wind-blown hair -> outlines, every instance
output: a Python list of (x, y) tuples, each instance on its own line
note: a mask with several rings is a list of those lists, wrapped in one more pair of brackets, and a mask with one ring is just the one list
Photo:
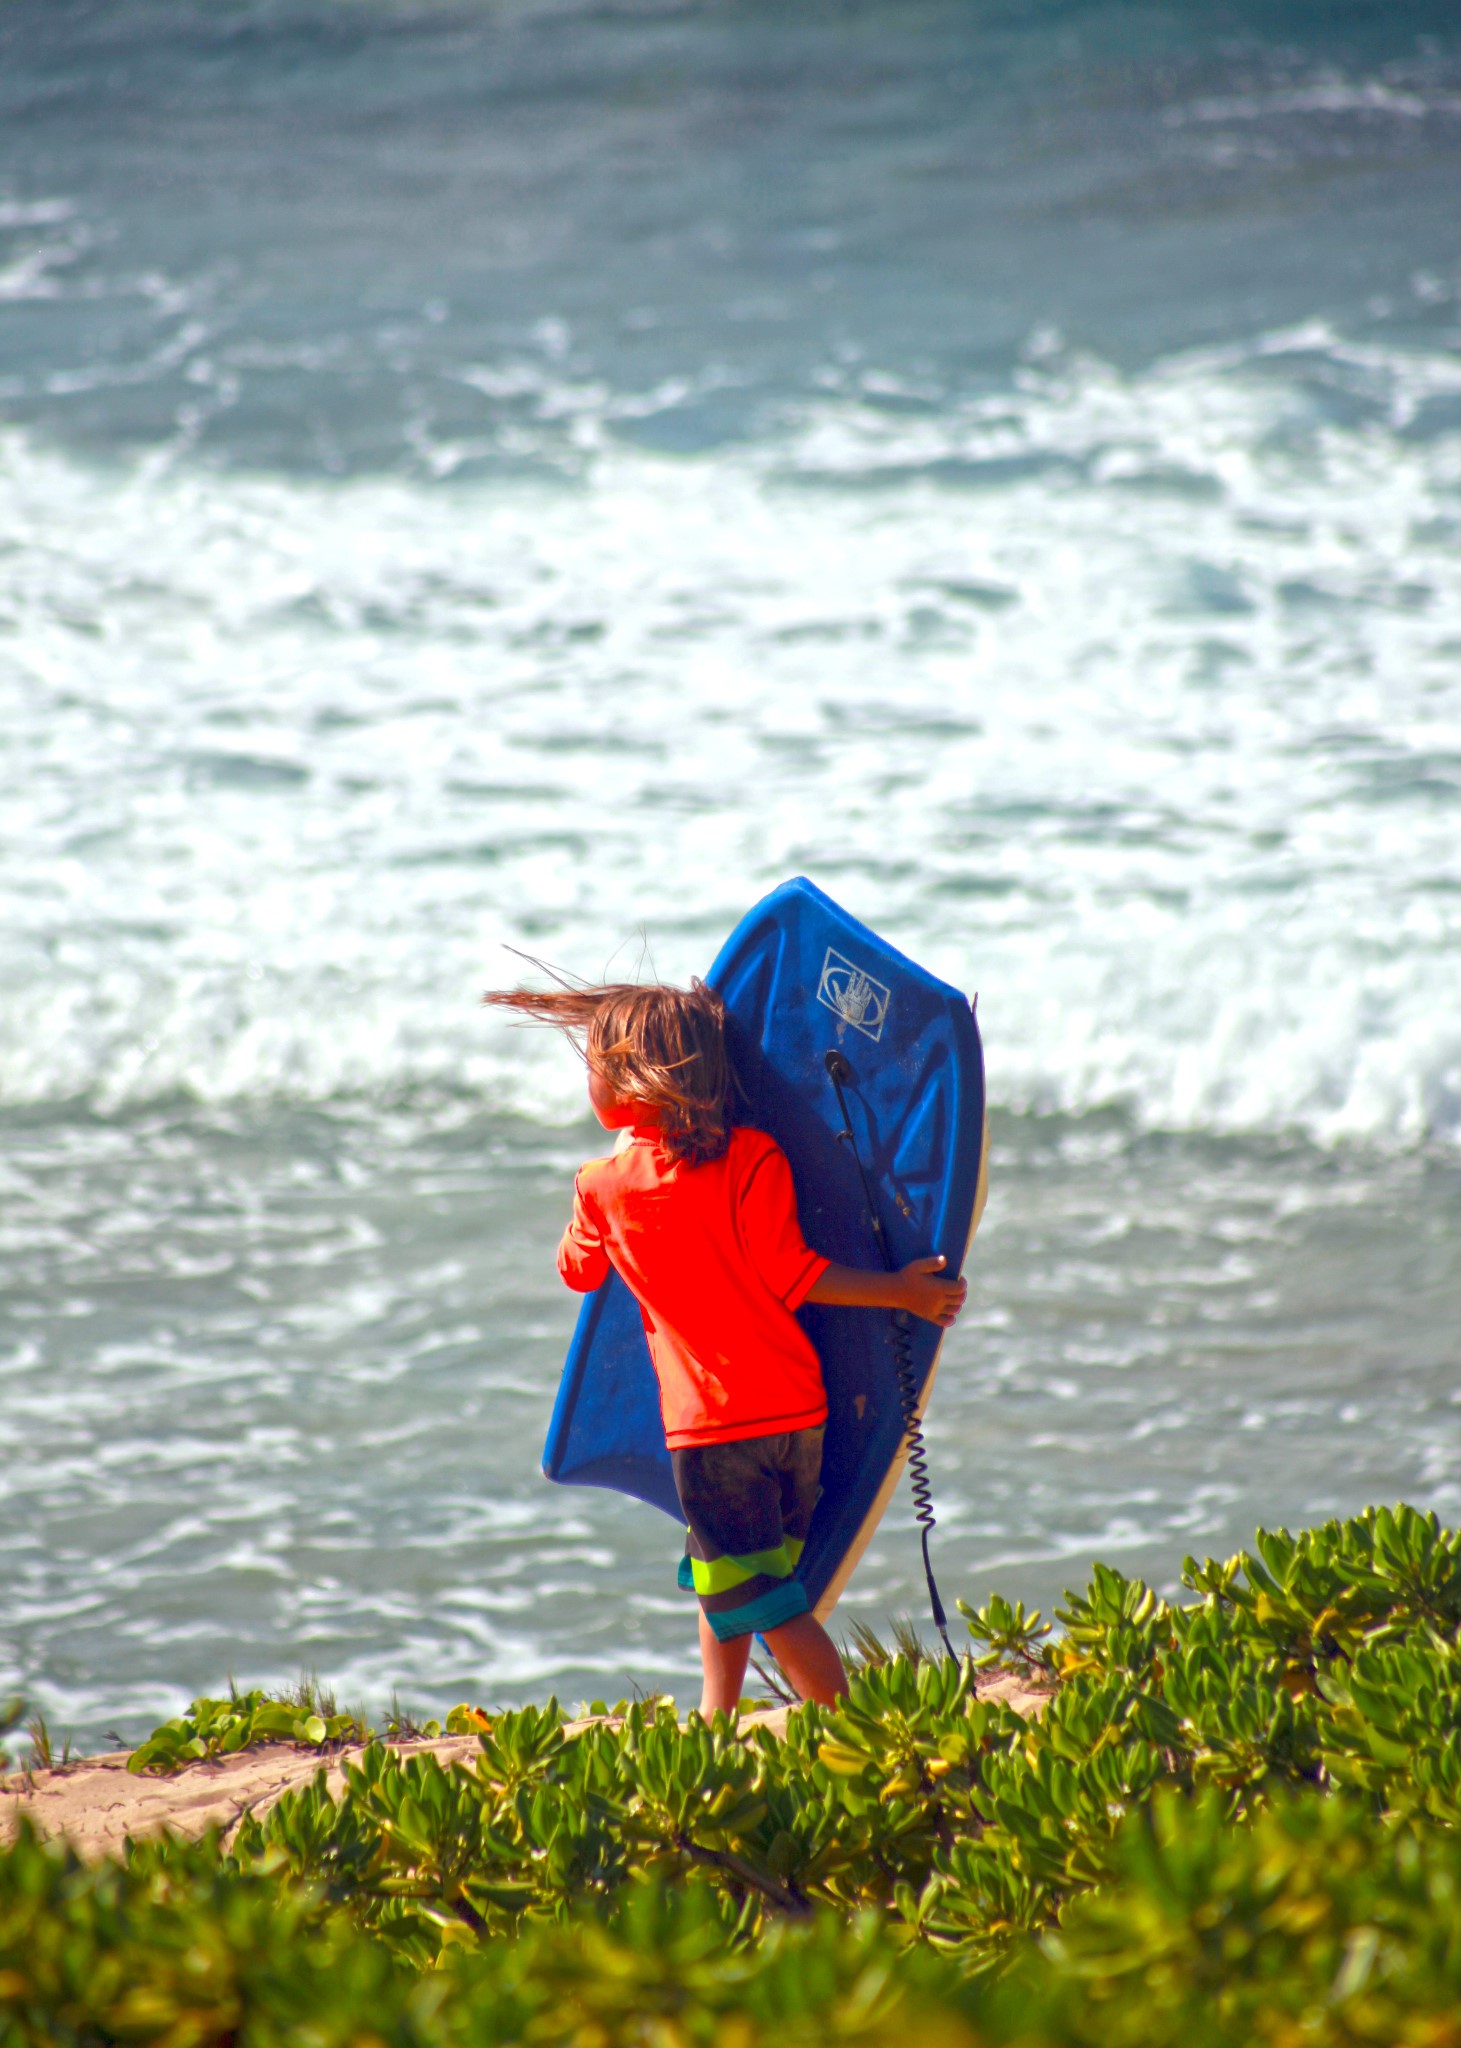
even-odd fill
[(488, 991), (482, 1002), (515, 1011), (527, 1020), (554, 1025), (578, 1043), (589, 1067), (602, 1076), (616, 1096), (642, 1102), (654, 1110), (664, 1144), (676, 1159), (692, 1164), (721, 1158), (729, 1145), (733, 1080), (726, 1048), (726, 1012), (716, 992), (696, 978), (688, 990), (663, 984), (627, 983)]

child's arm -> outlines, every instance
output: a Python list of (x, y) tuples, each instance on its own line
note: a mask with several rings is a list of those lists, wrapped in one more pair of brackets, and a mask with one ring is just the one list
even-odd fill
[[(937, 1255), (914, 1260), (897, 1273), (874, 1272), (826, 1263), (807, 1247), (801, 1233), (790, 1166), (780, 1147), (764, 1136), (758, 1140), (762, 1149), (739, 1194), (739, 1222), (742, 1236), (767, 1284), (793, 1310), (807, 1300), (825, 1304), (889, 1308), (910, 1313), (943, 1326), (952, 1325), (963, 1306), (968, 1287), (962, 1279), (940, 1278), (946, 1259)], [(817, 1271), (817, 1277), (807, 1284), (807, 1271)]]
[(946, 1261), (942, 1254), (916, 1259), (897, 1272), (874, 1272), (831, 1263), (813, 1284), (805, 1297), (806, 1301), (831, 1305), (878, 1307), (901, 1310), (946, 1327), (952, 1325), (963, 1308), (967, 1292), (967, 1281), (939, 1277)]
[(557, 1259), (558, 1271), (565, 1284), (579, 1293), (594, 1291), (607, 1279), (610, 1266), (601, 1233), (585, 1201), (581, 1187), (576, 1180), (573, 1216), (559, 1244)]

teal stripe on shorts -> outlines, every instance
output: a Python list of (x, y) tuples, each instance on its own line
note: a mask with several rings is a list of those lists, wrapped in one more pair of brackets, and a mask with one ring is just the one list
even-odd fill
[(718, 1642), (726, 1642), (748, 1634), (765, 1633), (780, 1626), (808, 1610), (809, 1604), (805, 1588), (798, 1580), (787, 1580), (745, 1604), (719, 1612), (702, 1606), (702, 1610)]

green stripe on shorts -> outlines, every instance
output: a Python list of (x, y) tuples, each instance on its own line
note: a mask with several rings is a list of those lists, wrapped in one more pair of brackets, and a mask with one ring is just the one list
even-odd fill
[(804, 1548), (803, 1539), (788, 1537), (772, 1549), (740, 1556), (723, 1556), (709, 1561), (690, 1555), (691, 1584), (697, 1595), (712, 1595), (726, 1592), (760, 1575), (783, 1579), (792, 1577)]

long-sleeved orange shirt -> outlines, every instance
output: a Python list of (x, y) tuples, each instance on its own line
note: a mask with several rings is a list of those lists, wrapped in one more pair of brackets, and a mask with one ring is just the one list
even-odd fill
[(667, 1445), (673, 1449), (815, 1427), (826, 1420), (826, 1400), (817, 1353), (793, 1313), (830, 1262), (807, 1247), (799, 1228), (790, 1166), (775, 1140), (751, 1128), (737, 1128), (722, 1159), (690, 1165), (674, 1161), (654, 1127), (638, 1127), (622, 1152), (588, 1162), (577, 1175), (573, 1218), (559, 1246), (558, 1271), (570, 1288), (587, 1293), (603, 1283), (612, 1265), (638, 1301), (659, 1386)]

